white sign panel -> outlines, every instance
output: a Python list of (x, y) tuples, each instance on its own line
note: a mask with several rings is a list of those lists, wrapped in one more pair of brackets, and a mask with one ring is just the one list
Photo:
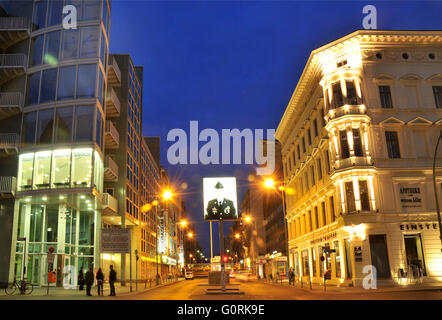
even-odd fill
[(399, 187), (399, 197), (402, 209), (405, 211), (412, 211), (421, 210), (423, 207), (422, 202), (423, 202), (421, 186), (418, 184), (400, 184)]
[(131, 242), (130, 229), (101, 229), (101, 253), (130, 253), (131, 247)]
[(236, 177), (212, 177), (208, 178), (203, 178), (204, 215), (205, 221), (212, 220), (234, 220), (238, 219), (237, 190), (236, 181)]

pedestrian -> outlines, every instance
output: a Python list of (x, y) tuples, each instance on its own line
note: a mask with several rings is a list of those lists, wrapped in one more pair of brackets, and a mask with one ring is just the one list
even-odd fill
[(100, 296), (100, 292), (102, 297), (103, 295), (103, 289), (104, 275), (101, 269), (102, 268), (99, 268), (96, 275), (97, 285), (98, 292), (98, 296)]
[(86, 286), (87, 296), (92, 296), (91, 293), (91, 288), (94, 281), (94, 275), (92, 269), (92, 267), (90, 267), (88, 271), (86, 273), (85, 278)]
[(113, 269), (113, 265), (110, 265), (109, 279), (110, 289), (110, 295), (108, 296), (116, 296), (115, 290), (115, 286), (114, 284), (116, 280), (116, 275), (117, 277), (115, 270)]
[(289, 285), (291, 285), (294, 279), (294, 274), (292, 266), (289, 271)]
[(270, 282), (273, 282), (273, 276), (271, 272), (270, 275)]
[(81, 267), (79, 273), (78, 277), (79, 285), (79, 289), (81, 292), (84, 288), (84, 274), (83, 267)]

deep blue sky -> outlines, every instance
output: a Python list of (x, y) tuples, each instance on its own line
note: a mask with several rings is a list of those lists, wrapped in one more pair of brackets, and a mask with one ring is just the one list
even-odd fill
[[(198, 119), (200, 129), (266, 128), (276, 128), (286, 107), (311, 51), (358, 29), (362, 29), (362, 7), (367, 4), (376, 4), (378, 16), (378, 29), (442, 30), (442, 3), (438, 1), (419, 2), (403, 1), (388, 2), (384, 1), (311, 1), (307, 2), (295, 1), (271, 2), (258, 1), (186, 2), (123, 1), (113, 0), (110, 53), (130, 53), (135, 64), (144, 66), (143, 117), (143, 135), (160, 136), (162, 144), (162, 163), (174, 181), (186, 182), (189, 186), (184, 195), (190, 219), (196, 224), (198, 240), (203, 247), (206, 256), (210, 256), (209, 224), (202, 221), (202, 176), (230, 175), (238, 177), (240, 202), (247, 189), (247, 175), (253, 169), (247, 165), (238, 166), (168, 165), (166, 156), (167, 150), (172, 143), (166, 141), (167, 133), (174, 128), (181, 128), (188, 132), (189, 121)], [(214, 227), (214, 253), (218, 254), (218, 228)]]

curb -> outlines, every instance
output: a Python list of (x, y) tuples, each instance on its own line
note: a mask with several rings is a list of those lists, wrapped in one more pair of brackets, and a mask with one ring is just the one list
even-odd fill
[(184, 279), (182, 279), (172, 282), (161, 284), (157, 286), (152, 287), (143, 289), (144, 290), (130, 292), (121, 294), (117, 296), (122, 297), (128, 296), (130, 295), (141, 294), (152, 290), (155, 289), (167, 286), (178, 283), (179, 282), (184, 281)]

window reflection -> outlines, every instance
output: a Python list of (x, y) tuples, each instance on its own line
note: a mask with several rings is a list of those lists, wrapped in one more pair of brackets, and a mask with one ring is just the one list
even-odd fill
[(43, 0), (41, 1), (36, 3), (35, 6), (33, 21), (34, 27), (36, 29), (44, 28), (46, 26), (45, 22), (46, 20), (47, 4), (48, 0)]
[(34, 181), (36, 189), (45, 189), (49, 188), (50, 179), (51, 157), (51, 151), (45, 151), (43, 152), (37, 152), (35, 155), (35, 181)]
[(33, 104), (38, 104), (40, 77), (41, 74), (42, 73), (38, 72), (31, 75), (30, 74), (29, 81), (29, 87), (28, 100), (28, 104), (32, 105)]
[(54, 109), (48, 109), (46, 110), (41, 110), (38, 114), (37, 143), (52, 143), (52, 139), (53, 123), (54, 117), (53, 112), (54, 114)]
[(58, 61), (59, 55), (58, 56), (59, 51), (60, 31), (54, 31), (56, 32), (51, 32), (46, 34), (45, 47), (43, 59), (44, 63), (47, 64), (53, 65), (57, 65)]
[(68, 142), (72, 141), (72, 134), (73, 112), (73, 107), (65, 107), (61, 108), (56, 108), (56, 143), (63, 142)]
[(53, 153), (53, 187), (58, 188), (65, 188), (69, 186), (70, 177), (71, 159), (71, 149), (65, 149), (63, 150), (55, 150)]
[(31, 48), (32, 48), (31, 59), (31, 66), (33, 66), (38, 65), (42, 63), (42, 59), (43, 45), (44, 35), (40, 35), (32, 39)]
[(92, 153), (92, 149), (73, 149), (73, 156), (72, 179), (72, 187), (90, 187), (91, 185), (92, 161), (91, 163)]
[(80, 65), (79, 67), (77, 83), (77, 98), (94, 97), (95, 95), (95, 91), (96, 69), (96, 64), (90, 64), (88, 65)]
[(80, 58), (96, 57), (97, 55), (98, 45), (98, 41), (99, 29), (96, 27), (87, 27), (81, 29), (81, 33), (80, 54)]
[(61, 24), (63, 7), (63, 1), (50, 1), (50, 4), (48, 12), (48, 26), (57, 25), (57, 24)]
[(33, 152), (28, 154), (23, 154), (19, 156), (19, 169), (18, 173), (19, 175), (18, 179), (19, 183), (19, 190), (23, 191), (24, 190), (29, 190), (32, 188), (33, 170), (34, 160), (34, 156)]
[(60, 68), (59, 73), (58, 86), (58, 90), (57, 97), (59, 100), (64, 99), (74, 99), (75, 82), (76, 70), (76, 66), (69, 66), (71, 67), (66, 67)]
[(74, 59), (78, 57), (79, 36), (80, 34), (79, 29), (75, 29), (77, 30), (64, 30), (63, 33), (63, 41), (62, 58), (63, 60)]
[(54, 69), (44, 70), (42, 73), (42, 79), (41, 90), (40, 103), (42, 103), (55, 100), (56, 83), (57, 75), (57, 70), (55, 67)]
[(92, 106), (80, 106), (76, 108), (76, 130), (75, 141), (92, 141), (93, 116), (93, 110)]
[(83, 16), (83, 20), (98, 20), (99, 16), (100, 7), (99, 4), (99, 0), (90, 0), (88, 1), (83, 1), (83, 11), (84, 15)]
[(25, 114), (24, 113), (24, 118), (22, 128), (22, 142), (25, 146), (27, 145), (31, 145), (35, 143), (35, 138), (36, 120), (37, 112), (35, 111)]

